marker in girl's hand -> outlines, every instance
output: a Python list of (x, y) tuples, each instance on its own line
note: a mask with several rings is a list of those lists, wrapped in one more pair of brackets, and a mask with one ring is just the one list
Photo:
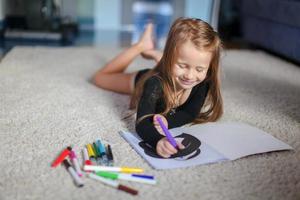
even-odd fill
[(159, 123), (160, 126), (165, 134), (167, 139), (174, 148), (179, 149), (179, 148), (175, 140), (171, 134), (162, 121), (162, 120), (158, 115), (156, 118)]

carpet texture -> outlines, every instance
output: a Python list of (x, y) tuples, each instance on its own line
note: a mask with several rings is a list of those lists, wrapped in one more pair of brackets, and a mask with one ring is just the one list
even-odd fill
[[(233, 161), (187, 168), (160, 171), (154, 170), (141, 158), (119, 134), (119, 130), (134, 130), (134, 117), (125, 120), (121, 119), (130, 113), (128, 109), (129, 97), (100, 89), (91, 84), (89, 80), (94, 72), (120, 50), (110, 48), (93, 48), (87, 47), (73, 48), (16, 47), (3, 58), (0, 67), (0, 199), (52, 199), (141, 199), (145, 200), (162, 199), (226, 199), (231, 200), (278, 199), (293, 200), (300, 199), (300, 67), (260, 51), (237, 50), (227, 51), (222, 55), (222, 88), (225, 112), (221, 121), (239, 121), (258, 127), (293, 147), (294, 151), (275, 152), (251, 156)], [(51, 169), (50, 164), (59, 152), (68, 145), (73, 145), (82, 159), (82, 155), (80, 151), (85, 144), (92, 142), (99, 138), (112, 145), (116, 166), (134, 166), (144, 168), (147, 174), (153, 174), (159, 181), (155, 186), (132, 183), (126, 184), (139, 190), (139, 196), (132, 196), (86, 178), (84, 188), (76, 188), (66, 170), (62, 167)], [(153, 66), (152, 62), (140, 59), (131, 65), (128, 71)]]

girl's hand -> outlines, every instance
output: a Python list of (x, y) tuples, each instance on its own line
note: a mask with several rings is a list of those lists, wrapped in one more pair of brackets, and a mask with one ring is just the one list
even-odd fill
[(159, 117), (163, 120), (162, 121), (166, 127), (167, 129), (168, 127), (168, 123), (165, 117), (161, 115), (157, 114), (153, 116), (153, 122), (154, 126), (156, 129), (160, 134), (165, 136), (165, 135), (157, 119), (157, 117)]
[[(169, 141), (168, 141), (166, 137), (165, 137), (158, 141), (156, 148), (156, 152), (159, 153), (157, 154), (165, 158), (169, 158), (172, 155), (177, 153), (178, 151), (177, 149), (173, 147)], [(185, 146), (178, 142), (177, 143), (177, 147), (178, 145), (179, 149), (183, 149), (184, 147)]]

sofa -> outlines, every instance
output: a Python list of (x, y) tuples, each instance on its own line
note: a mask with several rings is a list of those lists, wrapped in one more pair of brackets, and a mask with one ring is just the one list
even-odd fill
[(243, 38), (245, 41), (275, 53), (298, 63), (300, 63), (300, 0), (241, 0), (241, 27)]

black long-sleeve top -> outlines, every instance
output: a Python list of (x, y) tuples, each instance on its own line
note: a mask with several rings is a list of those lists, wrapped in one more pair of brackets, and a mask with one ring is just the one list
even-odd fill
[[(170, 112), (165, 116), (168, 122), (168, 129), (181, 126), (185, 124), (190, 123), (196, 118), (200, 111), (203, 105), (209, 89), (209, 82), (205, 80), (193, 87), (191, 92), (186, 102), (181, 105), (175, 109), (175, 112)], [(151, 76), (144, 84), (143, 92), (140, 99), (137, 110), (137, 120), (142, 117), (149, 114), (155, 114), (163, 112), (165, 105), (163, 98), (162, 91), (162, 84), (159, 78), (155, 76)], [(136, 124), (136, 130), (139, 136), (146, 142), (155, 148), (157, 144), (157, 142), (165, 136), (161, 135), (156, 129), (153, 124), (153, 117), (147, 117), (143, 119), (143, 120)]]

